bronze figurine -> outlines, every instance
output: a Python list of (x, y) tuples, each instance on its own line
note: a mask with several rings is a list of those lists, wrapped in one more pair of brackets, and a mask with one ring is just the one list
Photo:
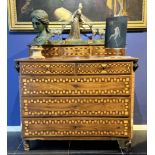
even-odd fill
[(34, 39), (31, 44), (32, 45), (42, 45), (47, 44), (51, 41), (48, 40), (52, 37), (53, 33), (52, 34), (48, 28), (49, 21), (48, 16), (48, 14), (43, 10), (34, 10), (31, 15), (32, 22), (34, 30), (35, 30), (39, 33), (38, 34)]
[[(79, 3), (79, 6), (77, 10), (72, 14), (72, 18), (70, 23), (71, 25), (70, 33), (69, 34), (69, 38), (67, 39), (72, 40), (77, 40), (81, 39), (80, 36), (80, 27), (83, 27), (83, 24), (86, 24), (86, 23), (83, 18), (82, 15), (83, 17), (82, 12), (82, 7), (83, 9), (82, 3)], [(92, 26), (88, 24), (87, 25), (91, 28), (92, 28)]]

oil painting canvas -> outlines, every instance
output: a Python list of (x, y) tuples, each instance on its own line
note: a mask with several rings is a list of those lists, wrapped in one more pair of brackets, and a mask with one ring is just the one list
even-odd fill
[[(113, 0), (9, 0), (9, 6), (8, 6), (10, 26), (10, 30), (31, 30), (32, 28), (31, 20), (30, 15), (32, 11), (38, 9), (42, 9), (46, 11), (48, 13), (50, 22), (50, 27), (53, 28), (61, 28), (62, 25), (68, 22), (71, 18), (72, 13), (78, 8), (78, 4), (82, 2), (83, 8), (83, 14), (87, 20), (87, 22), (92, 23), (94, 26), (99, 27), (105, 27), (105, 22), (107, 17), (111, 17), (113, 14), (113, 9), (112, 4)], [(146, 28), (146, 0), (125, 0), (126, 4), (126, 10), (128, 17), (129, 25), (128, 23), (128, 28)], [(121, 3), (122, 0), (116, 0), (118, 4), (122, 4)], [(121, 9), (121, 5), (118, 5), (117, 10)]]

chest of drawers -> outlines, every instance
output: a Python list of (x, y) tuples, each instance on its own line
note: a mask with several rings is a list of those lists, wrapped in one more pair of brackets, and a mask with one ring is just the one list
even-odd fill
[(20, 72), (20, 92), (21, 110), (22, 130), (22, 134), (24, 142), (24, 146), (25, 150), (29, 150), (29, 140), (108, 140), (106, 139), (113, 140), (115, 139), (120, 141), (120, 145), (124, 148), (130, 146), (132, 137), (133, 116), (134, 102), (134, 74), (136, 67), (137, 59), (132, 57), (122, 56), (117, 57), (101, 57), (81, 58), (75, 57), (69, 58), (61, 57), (57, 58), (35, 59), (29, 59), (31, 58), (17, 60), (17, 67)]

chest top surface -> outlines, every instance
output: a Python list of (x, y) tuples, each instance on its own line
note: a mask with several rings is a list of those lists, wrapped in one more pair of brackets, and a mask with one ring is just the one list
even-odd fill
[(137, 62), (138, 60), (139, 59), (134, 57), (128, 56), (115, 56), (101, 57), (103, 56), (97, 57), (94, 56), (90, 57), (55, 57), (51, 58), (39, 59), (25, 58), (17, 59), (14, 61), (19, 62), (35, 62), (33, 61), (38, 62), (67, 62), (65, 63), (70, 62), (93, 62), (108, 61), (130, 61)]

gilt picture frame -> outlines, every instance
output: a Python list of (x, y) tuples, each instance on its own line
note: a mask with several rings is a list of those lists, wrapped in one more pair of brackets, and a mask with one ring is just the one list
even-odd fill
[[(101, 1), (93, 0), (8, 0), (8, 8), (9, 30), (12, 31), (32, 31), (33, 29), (30, 16), (31, 12), (36, 9), (42, 9), (46, 11), (48, 13), (50, 22), (49, 28), (54, 29), (62, 29), (63, 25), (67, 25), (65, 29), (70, 29), (69, 21), (69, 17), (70, 19), (72, 13), (78, 8), (78, 4), (81, 2), (83, 5), (83, 12), (82, 12), (86, 18), (88, 23), (89, 23), (94, 26), (92, 27), (99, 28), (105, 28), (105, 25), (106, 17), (112, 16), (112, 12), (111, 8), (109, 8), (108, 4), (108, 0), (99, 0)], [(126, 0), (127, 2), (128, 25), (128, 30), (133, 30), (137, 31), (142, 30), (147, 28), (146, 10), (147, 0)], [(85, 29), (89, 29), (87, 25), (85, 25)]]

